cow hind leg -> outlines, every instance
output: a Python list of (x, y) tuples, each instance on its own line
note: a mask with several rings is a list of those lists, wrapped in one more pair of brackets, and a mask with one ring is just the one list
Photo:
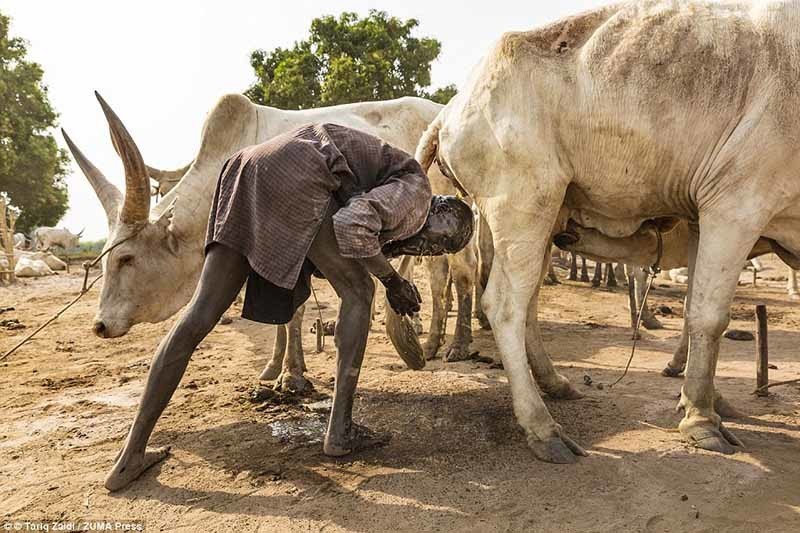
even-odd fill
[(590, 279), (588, 274), (587, 261), (585, 257), (582, 256), (580, 257), (581, 261), (581, 268), (580, 281), (582, 282), (586, 282), (586, 283), (590, 282)]
[(687, 242), (688, 268), (688, 286), (684, 306), (684, 322), (681, 333), (679, 344), (674, 353), (672, 358), (662, 372), (662, 375), (669, 377), (678, 377), (684, 372), (688, 358), (689, 344), (689, 338), (687, 317), (689, 317), (692, 300), (695, 272), (699, 242), (699, 238), (698, 227), (694, 224), (690, 224), (689, 229)]
[(686, 412), (678, 427), (684, 438), (697, 447), (726, 454), (733, 453), (741, 442), (721, 424), (720, 416), (715, 412), (714, 403), (717, 394), (714, 387), (714, 378), (719, 354), (720, 338), (729, 322), (731, 305), (739, 277), (739, 269), (730, 266), (743, 264), (749, 252), (761, 233), (761, 227), (749, 226), (740, 220), (731, 221), (728, 216), (701, 215), (699, 246), (692, 277), (691, 296), (687, 317), (689, 338), (689, 351), (684, 384), (679, 405)]
[(568, 279), (571, 281), (578, 281), (578, 260), (576, 252), (570, 252), (570, 267)]
[[(503, 237), (496, 240), (494, 263), (482, 302), (492, 327), (510, 385), (514, 412), (527, 437), (527, 442), (538, 459), (555, 463), (571, 463), (587, 453), (566, 435), (559, 424), (554, 421), (536, 388), (526, 354), (526, 324), (531, 300), (536, 297), (544, 263), (543, 259), (549, 248), (550, 232), (558, 211), (527, 216), (521, 215), (514, 205), (491, 205), (488, 212), (499, 214), (489, 220), (494, 235)], [(504, 216), (512, 212), (517, 216)]]
[(432, 308), (431, 315), (431, 322), (427, 339), (423, 349), (424, 356), (428, 360), (435, 358), (440, 347), (444, 344), (447, 318), (447, 295), (449, 283), (449, 264), (446, 256), (426, 258), (430, 279)]
[(270, 361), (266, 366), (259, 377), (260, 380), (269, 381), (275, 380), (280, 375), (283, 365), (287, 344), (287, 327), (284, 323), (276, 326), (275, 340), (274, 344), (272, 357)]
[[(537, 293), (532, 297), (527, 311), (526, 332), (526, 351), (529, 364), (536, 382), (542, 391), (552, 398), (563, 399), (582, 399), (583, 394), (573, 387), (567, 378), (558, 373), (544, 348), (538, 323), (538, 287)], [(545, 261), (550, 261), (549, 254), (545, 256)], [(542, 274), (547, 270), (544, 266), (541, 270)]]
[(591, 281), (591, 286), (596, 288), (601, 286), (602, 283), (603, 273), (602, 269), (603, 265), (601, 262), (596, 262), (595, 265), (594, 273), (593, 277)]
[(488, 282), (489, 276), (492, 266), (494, 251), (493, 240), (490, 229), (483, 216), (479, 216), (478, 223), (477, 244), (478, 271), (476, 283), (476, 295), (475, 316), (479, 322), (481, 329), (487, 330), (491, 329), (491, 326), (481, 304), (484, 291)]
[(276, 387), (283, 392), (288, 393), (301, 393), (305, 391), (310, 384), (304, 376), (305, 369), (306, 370), (302, 345), (302, 328), (305, 306), (303, 305), (297, 309), (292, 319), (286, 327), (288, 340), (286, 354), (284, 358), (281, 373), (277, 378)]
[(470, 346), (472, 339), (472, 314), (473, 302), (472, 298), (476, 271), (475, 259), (470, 248), (463, 251), (448, 257), (452, 279), (454, 283), (458, 300), (458, 312), (453, 340), (446, 353), (444, 359), (449, 362), (462, 361), (470, 358)]

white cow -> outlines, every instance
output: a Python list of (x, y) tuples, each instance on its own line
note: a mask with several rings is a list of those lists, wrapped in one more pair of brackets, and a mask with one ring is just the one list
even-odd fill
[(16, 249), (22, 249), (26, 248), (27, 243), (28, 239), (26, 237), (23, 233), (15, 233), (13, 239), (13, 247)]
[(65, 250), (75, 248), (79, 245), (79, 240), (83, 233), (83, 229), (76, 235), (65, 228), (37, 227), (32, 234), (32, 250), (48, 251), (54, 246), (58, 246)]
[[(69, 148), (95, 190), (106, 211), (110, 233), (106, 248), (115, 247), (104, 259), (104, 283), (94, 327), (96, 334), (105, 337), (123, 336), (135, 323), (161, 321), (175, 313), (188, 302), (195, 288), (202, 265), (207, 219), (219, 172), (228, 157), (243, 147), (265, 141), (274, 136), (310, 122), (334, 122), (371, 133), (402, 149), (412, 152), (428, 124), (436, 117), (443, 106), (424, 99), (409, 97), (389, 101), (358, 103), (300, 111), (286, 111), (253, 104), (240, 94), (222, 96), (208, 115), (201, 136), (200, 148), (194, 160), (178, 183), (150, 210), (149, 176), (174, 176), (183, 170), (170, 173), (147, 167), (133, 141), (128, 135), (127, 146), (116, 146), (125, 166), (126, 190), (124, 197), (65, 135)], [(302, 361), (289, 356), (288, 363), (295, 361), (294, 374), (302, 377)], [(102, 99), (101, 103), (109, 121), (120, 121)], [(265, 369), (264, 377), (274, 377), (275, 363)]]
[(739, 442), (722, 424), (714, 406), (714, 377), (721, 333), (726, 329), (740, 268), (761, 235), (772, 240), (796, 269), (800, 264), (800, 152), (797, 137), (800, 126), (800, 2), (716, 3), (684, 0), (629, 2), (597, 9), (533, 31), (506, 34), (482, 62), (469, 81), (430, 127), (417, 152), (424, 165), (436, 157), (447, 175), (474, 198), (492, 229), (495, 247), (494, 263), (483, 301), (509, 377), (515, 413), (536, 455), (546, 461), (571, 462), (584, 451), (567, 437), (542, 403), (529, 369), (546, 392), (566, 382), (554, 369), (543, 347), (537, 322), (537, 299), (551, 237), (570, 221), (612, 237), (629, 237), (651, 219), (663, 224), (684, 218), (690, 222), (690, 283), (686, 317), (690, 340), (690, 352), (680, 404), (686, 413), (678, 428), (687, 440), (705, 449), (731, 454)]
[(20, 278), (25, 277), (40, 277), (55, 274), (45, 261), (39, 259), (35, 259), (29, 256), (21, 256), (16, 260), (15, 269), (15, 275)]

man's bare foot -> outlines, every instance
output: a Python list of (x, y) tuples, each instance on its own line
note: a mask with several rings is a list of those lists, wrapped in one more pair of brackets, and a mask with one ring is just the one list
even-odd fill
[(107, 489), (112, 492), (117, 491), (127, 486), (139, 477), (148, 469), (159, 462), (163, 460), (169, 455), (170, 446), (146, 450), (144, 454), (125, 459), (124, 453), (120, 455), (111, 471), (106, 478), (104, 484)]
[(353, 423), (348, 437), (344, 443), (335, 443), (326, 435), (324, 450), (325, 455), (336, 457), (347, 455), (354, 452), (363, 451), (384, 446), (391, 440), (391, 434), (387, 433), (377, 433), (366, 427)]

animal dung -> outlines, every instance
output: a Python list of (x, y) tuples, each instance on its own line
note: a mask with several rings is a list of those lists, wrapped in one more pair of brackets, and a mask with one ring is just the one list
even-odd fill
[(733, 329), (729, 329), (724, 333), (724, 337), (731, 340), (738, 341), (751, 341), (755, 339), (754, 335), (748, 331)]

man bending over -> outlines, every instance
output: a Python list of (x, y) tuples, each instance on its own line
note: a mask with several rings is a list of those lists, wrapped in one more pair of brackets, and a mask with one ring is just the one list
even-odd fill
[(335, 336), (337, 363), (333, 404), (324, 443), (324, 454), (340, 457), (357, 449), (363, 430), (352, 423), (352, 404), (368, 336), (375, 277), (385, 286), (388, 300), (395, 312), (406, 316), (418, 311), (422, 299), (413, 283), (401, 277), (386, 258), (401, 255), (434, 255), (457, 252), (467, 244), (474, 228), (471, 208), (454, 197), (432, 197), (428, 178), (413, 157), (369, 134), (335, 124), (310, 124), (234, 154), (223, 166), (209, 218), (205, 261), (198, 286), (186, 311), (161, 342), (152, 361), (141, 403), (123, 448), (104, 484), (111, 491), (125, 487), (145, 470), (167, 456), (168, 448), (146, 449), (148, 439), (184, 373), (194, 349), (212, 329), (246, 281), (247, 287), (242, 317), (271, 324), (286, 323), (310, 295), (310, 276), (316, 270), (329, 280), (341, 301)]

